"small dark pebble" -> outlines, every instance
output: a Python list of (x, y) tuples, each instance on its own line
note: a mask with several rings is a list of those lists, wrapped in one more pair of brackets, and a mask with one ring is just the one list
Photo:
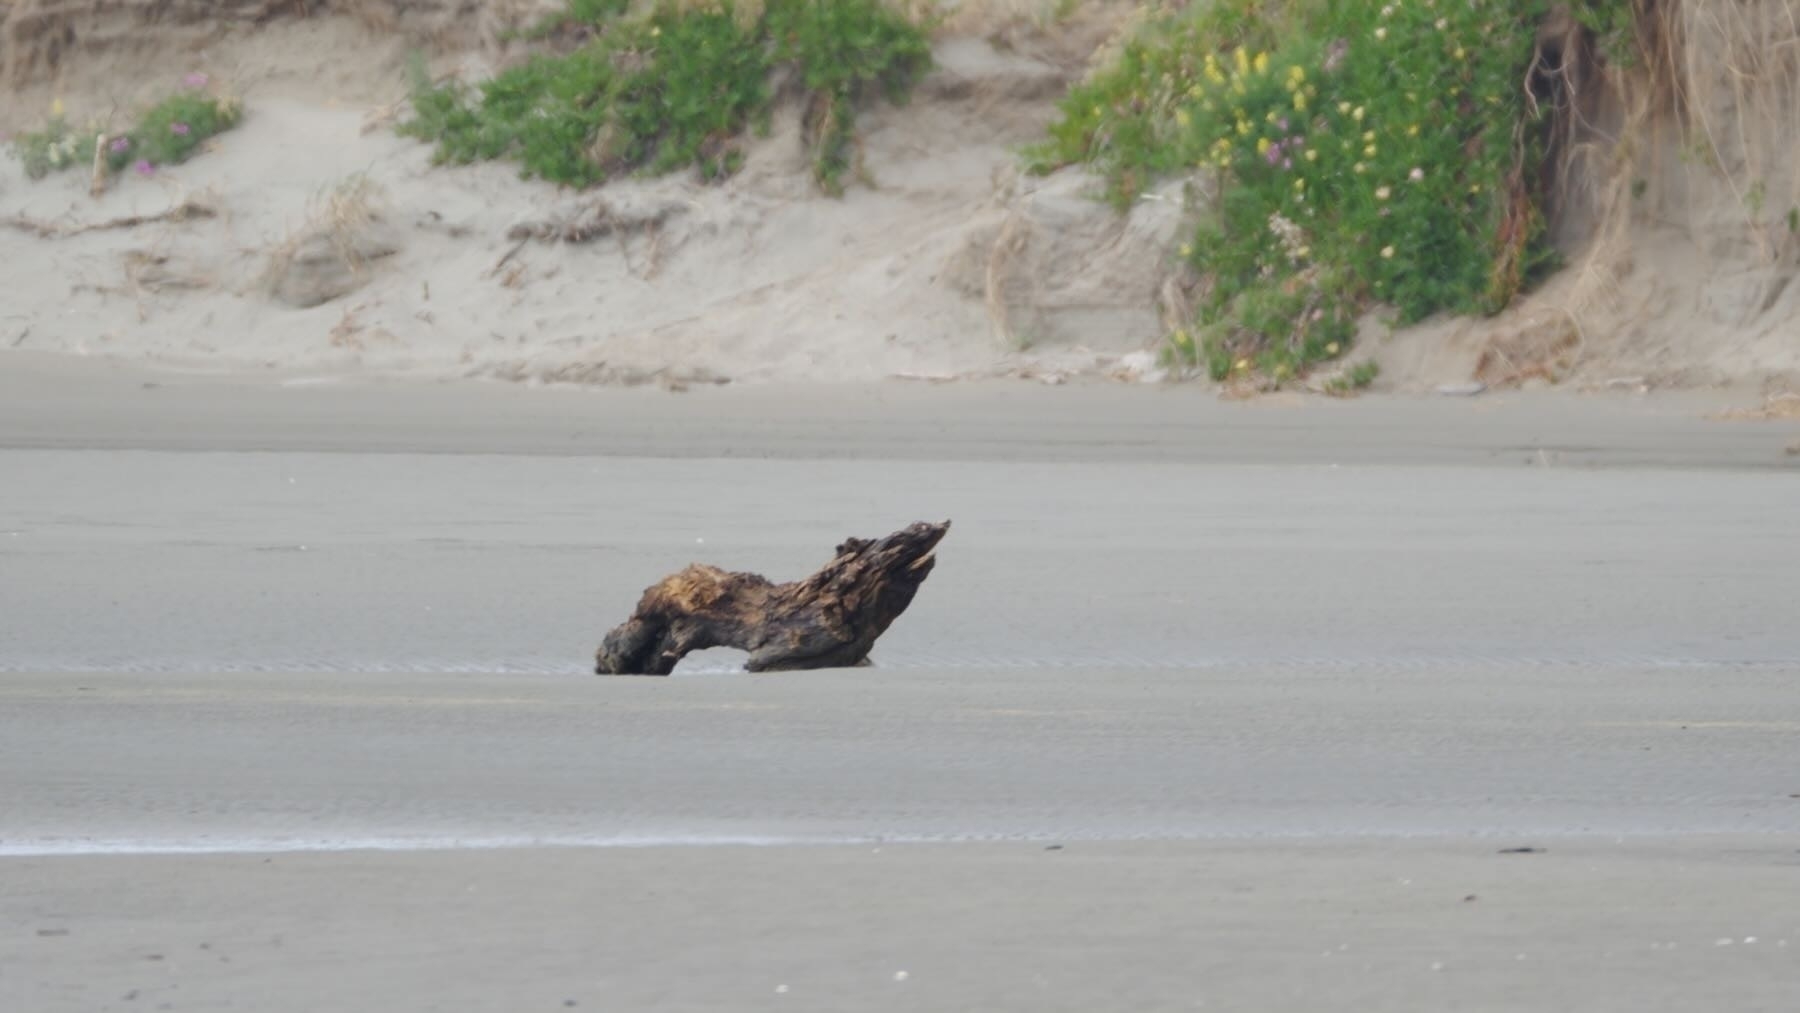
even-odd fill
[(147, 954), (144, 959), (148, 961), (161, 961), (165, 959), (164, 955), (159, 953)]
[(122, 1001), (133, 1001), (137, 999), (140, 993), (138, 989), (132, 989), (121, 996)]
[(1512, 848), (1499, 849), (1499, 854), (1536, 854), (1545, 852), (1546, 849), (1535, 847), (1516, 847)]
[(36, 931), (36, 936), (45, 938), (54, 937), (60, 937), (69, 935), (70, 930), (63, 928), (43, 928)]
[(1462, 899), (1465, 903), (1474, 902), (1479, 898), (1474, 893), (1466, 896)]
[(1044, 850), (1049, 851), (1058, 851), (1063, 850), (1064, 845), (1056, 844), (1045, 846)]

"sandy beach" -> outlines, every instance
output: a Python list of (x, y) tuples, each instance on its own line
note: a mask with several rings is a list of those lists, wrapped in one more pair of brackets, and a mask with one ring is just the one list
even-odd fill
[[(50, 110), (119, 120), (188, 80), (243, 102), (244, 120), (186, 163), (114, 179), (96, 196), (84, 171), (34, 181), (0, 158), (0, 851), (0, 1011), (1055, 1010), (1784, 1011), (1800, 991), (1800, 921), (1789, 898), (1800, 859), (1800, 629), (1791, 618), (1800, 563), (1800, 354), (1791, 116), (1733, 69), (1741, 39), (1698, 22), (1682, 91), (1715, 129), (1700, 160), (1680, 130), (1640, 137), (1654, 179), (1584, 149), (1568, 160), (1554, 237), (1567, 267), (1495, 317), (1367, 318), (1349, 358), (1282, 392), (1173, 376), (1159, 350), (1201, 289), (1178, 255), (1207, 181), (1171, 177), (1120, 213), (1099, 200), (1091, 170), (1019, 171), (1070, 86), (1135, 23), (1134, 3), (941, 3), (932, 71), (910, 103), (859, 118), (864, 171), (840, 200), (816, 192), (790, 103), (722, 185), (679, 174), (576, 191), (520, 180), (515, 165), (433, 166), (429, 147), (398, 135), (410, 52), (439, 80), (477, 81), (520, 59), (533, 5), (380, 2), (303, 9), (0, 2), (0, 134), (39, 128)], [(696, 560), (793, 579), (821, 564), (840, 539), (950, 518), (933, 575), (863, 668), (750, 677), (733, 651), (694, 654), (669, 679), (593, 677), (593, 648), (654, 580)], [(1334, 369), (1381, 367), (1364, 397), (1321, 397)]]

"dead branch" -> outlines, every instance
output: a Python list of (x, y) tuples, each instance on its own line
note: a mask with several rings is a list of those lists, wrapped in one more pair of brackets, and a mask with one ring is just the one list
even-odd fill
[(132, 228), (160, 222), (179, 222), (217, 217), (218, 212), (214, 207), (188, 198), (174, 207), (159, 213), (147, 215), (135, 215), (70, 226), (35, 220), (23, 215), (16, 215), (4, 220), (4, 224), (15, 229), (31, 233), (40, 238), (54, 239), (67, 238), (89, 232)]
[(730, 647), (750, 652), (747, 668), (753, 672), (854, 666), (864, 661), (875, 641), (908, 606), (935, 564), (935, 549), (951, 525), (919, 522), (879, 540), (849, 538), (837, 547), (835, 558), (805, 580), (777, 585), (759, 575), (694, 564), (647, 589), (630, 619), (607, 634), (595, 657), (597, 675), (668, 675), (686, 653), (713, 647)]
[(508, 229), (506, 238), (516, 242), (535, 241), (556, 243), (585, 244), (611, 235), (638, 229), (659, 227), (684, 209), (678, 204), (665, 205), (647, 212), (618, 212), (603, 202), (596, 202), (582, 214), (571, 219), (520, 222)]

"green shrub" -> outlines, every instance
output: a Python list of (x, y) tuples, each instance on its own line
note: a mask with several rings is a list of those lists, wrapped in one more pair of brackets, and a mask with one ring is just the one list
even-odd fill
[(1171, 335), (1167, 355), (1184, 366), (1204, 367), (1216, 380), (1254, 371), (1278, 383), (1348, 351), (1357, 317), (1375, 301), (1395, 306), (1403, 323), (1441, 310), (1491, 312), (1503, 307), (1549, 258), (1537, 194), (1543, 123), (1522, 87), (1546, 0), (1397, 0), (1384, 4), (1310, 0), (1218, 0), (1164, 19), (1126, 47), (1119, 62), (1070, 92), (1046, 142), (1029, 152), (1037, 170), (1082, 161), (1104, 173), (1111, 198), (1123, 207), (1159, 175), (1199, 169), (1216, 183), (1214, 206), (1182, 253), (1209, 282), (1193, 328)]
[(551, 13), (540, 20), (524, 35), (529, 38), (546, 38), (566, 30), (592, 29), (624, 14), (630, 6), (630, 0), (567, 0), (567, 6), (561, 11)]
[[(130, 130), (107, 135), (108, 141), (104, 158), (106, 168), (115, 174), (131, 166), (141, 173), (188, 160), (205, 141), (236, 125), (242, 113), (238, 103), (207, 93), (205, 75), (189, 75), (182, 90), (150, 107)], [(30, 177), (37, 180), (55, 171), (92, 164), (96, 139), (106, 131), (96, 122), (80, 128), (71, 127), (57, 103), (44, 129), (15, 136), (12, 147)]]
[(842, 174), (850, 168), (855, 110), (876, 92), (893, 104), (903, 104), (931, 62), (928, 40), (918, 27), (895, 16), (877, 0), (779, 0), (769, 5), (768, 17), (777, 61), (798, 66), (809, 98), (807, 129), (813, 151), (815, 177), (823, 189), (833, 194), (842, 193)]
[(95, 138), (101, 133), (99, 126), (71, 127), (58, 107), (40, 130), (20, 133), (11, 138), (11, 146), (29, 178), (41, 179), (53, 172), (91, 163)]
[(158, 166), (178, 164), (189, 159), (205, 141), (236, 125), (242, 112), (236, 103), (192, 89), (171, 96), (150, 108), (130, 132), (108, 139), (108, 166), (114, 173), (132, 165), (141, 171)]
[(524, 175), (573, 186), (587, 186), (627, 172), (662, 173), (693, 165), (708, 179), (729, 175), (741, 165), (741, 136), (753, 126), (767, 124), (772, 102), (771, 82), (777, 69), (790, 68), (803, 89), (816, 178), (825, 190), (839, 194), (850, 161), (856, 109), (875, 95), (902, 102), (931, 62), (924, 32), (877, 0), (768, 0), (756, 18), (741, 17), (728, 2), (698, 8), (663, 2), (641, 16), (630, 16), (624, 3), (578, 0), (554, 19), (554, 30), (580, 24), (589, 36), (576, 51), (559, 55), (540, 55), (472, 89), (454, 83), (435, 87), (415, 69), (412, 118), (400, 126), (403, 133), (436, 143), (439, 162), (463, 163), (505, 157), (519, 160)]

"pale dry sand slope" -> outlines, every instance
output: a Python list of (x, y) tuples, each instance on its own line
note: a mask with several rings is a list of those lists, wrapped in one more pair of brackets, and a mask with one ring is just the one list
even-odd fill
[[(1079, 169), (1040, 179), (1019, 175), (1017, 153), (1054, 116), (1054, 102), (1139, 4), (968, 0), (937, 42), (938, 68), (908, 108), (872, 110), (864, 119), (868, 182), (835, 201), (810, 187), (791, 115), (755, 148), (745, 173), (717, 188), (683, 176), (575, 193), (517, 179), (511, 165), (431, 168), (427, 148), (392, 133), (409, 38), (370, 27), (419, 29), (443, 43), (451, 25), (474, 26), (440, 49), (436, 69), (479, 78), (519, 52), (494, 40), (530, 4), (395, 4), (257, 27), (131, 22), (154, 5), (58, 15), (81, 29), (51, 73), (13, 46), (0, 131), (32, 127), (58, 97), (73, 117), (125, 115), (197, 69), (246, 98), (247, 121), (193, 162), (90, 199), (84, 172), (33, 184), (0, 158), (0, 223), (0, 253), (9, 281), (0, 313), (0, 347), (117, 358), (181, 369), (595, 382), (860, 381), (895, 376), (1156, 377), (1154, 350), (1174, 309), (1172, 252), (1184, 230), (1183, 181), (1172, 181), (1121, 218), (1092, 200), (1093, 182)], [(1492, 385), (1569, 381), (1581, 386), (1738, 386), (1779, 398), (1800, 387), (1800, 236), (1788, 222), (1800, 199), (1791, 102), (1800, 76), (1794, 0), (1772, 0), (1722, 21), (1696, 7), (1684, 28), (1685, 117), (1634, 104), (1616, 81), (1587, 81), (1564, 171), (1558, 232), (1571, 268), (1497, 319), (1447, 318), (1396, 331), (1372, 317), (1357, 355), (1379, 360), (1386, 389), (1419, 390), (1479, 377)], [(597, 241), (579, 244), (509, 239), (515, 227), (599, 222), (615, 227)], [(125, 216), (161, 214), (192, 200), (217, 216), (66, 234)], [(49, 0), (15, 3), (14, 23)]]
[[(157, 62), (164, 89), (195, 68), (245, 95), (247, 119), (203, 156), (149, 179), (125, 178), (96, 201), (81, 171), (29, 183), (10, 159), (0, 171), (0, 218), (63, 231), (0, 228), (10, 298), (0, 316), (0, 347), (115, 357), (189, 369), (473, 375), (586, 382), (703, 379), (865, 380), (899, 374), (938, 376), (1105, 368), (1113, 356), (1153, 344), (1160, 331), (1154, 295), (1179, 218), (1179, 204), (1161, 201), (1124, 220), (1088, 199), (1082, 177), (1020, 181), (1015, 150), (1037, 136), (1073, 71), (1067, 50), (1015, 48), (972, 37), (945, 38), (937, 48), (938, 67), (911, 105), (867, 114), (864, 156), (871, 178), (840, 201), (818, 195), (809, 179), (794, 117), (779, 116), (772, 137), (756, 145), (746, 171), (721, 187), (682, 175), (577, 193), (518, 179), (513, 165), (432, 168), (427, 147), (394, 134), (390, 122), (401, 91), (400, 50), (343, 21), (280, 25)], [(117, 102), (117, 72), (24, 89), (9, 126), (31, 122), (19, 109), (61, 97), (73, 116)], [(586, 243), (514, 239), (514, 227), (602, 222), (613, 231)], [(165, 211), (196, 202), (217, 215), (66, 234), (85, 225)], [(471, 76), (487, 71), (478, 53), (460, 59)]]

